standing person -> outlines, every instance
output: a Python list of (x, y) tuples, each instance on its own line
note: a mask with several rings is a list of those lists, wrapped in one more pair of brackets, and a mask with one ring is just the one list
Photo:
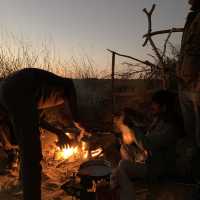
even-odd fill
[[(42, 156), (40, 138), (38, 126), (39, 126), (39, 110), (41, 109), (53, 107), (64, 103), (66, 112), (73, 122), (77, 120), (76, 107), (76, 95), (74, 85), (71, 79), (64, 78), (44, 70), (33, 68), (25, 68), (10, 75), (1, 82), (0, 87), (0, 104), (8, 116), (12, 124), (14, 134), (20, 149), (20, 158), (21, 174), (23, 190), (23, 200), (41, 200), (41, 167), (40, 163)], [(66, 138), (64, 134), (57, 137), (60, 141)]]
[(184, 122), (184, 126), (186, 134), (193, 144), (200, 147), (200, 114), (199, 110), (200, 102), (200, 0), (189, 0), (189, 4), (191, 5), (191, 11), (188, 15), (185, 25), (181, 45), (181, 50), (180, 57), (177, 69), (177, 75), (180, 81), (179, 88), (179, 98)]
[[(199, 169), (200, 164), (199, 160), (200, 138), (200, 0), (190, 0), (188, 2), (191, 6), (191, 10), (188, 14), (184, 29), (181, 43), (181, 47), (180, 58), (177, 67), (177, 76), (179, 79), (179, 99), (184, 125), (184, 132), (186, 133), (186, 137), (182, 139), (178, 145), (178, 149), (179, 155), (177, 161), (177, 166), (180, 166), (180, 175), (183, 176), (197, 178), (197, 176), (200, 177), (199, 173)], [(186, 166), (183, 169), (182, 166)]]

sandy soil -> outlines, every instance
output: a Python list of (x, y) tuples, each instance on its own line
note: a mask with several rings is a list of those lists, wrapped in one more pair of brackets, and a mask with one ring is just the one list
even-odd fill
[[(76, 172), (80, 164), (80, 161), (69, 160), (67, 161), (53, 160), (51, 149), (55, 148), (52, 145), (54, 144), (55, 136), (52, 134), (47, 134), (42, 140), (43, 154), (44, 158), (42, 162), (41, 162), (43, 170), (42, 175), (42, 200), (67, 200), (72, 199), (66, 193), (65, 191), (60, 188), (62, 184), (64, 184), (72, 173), (72, 172)], [(0, 200), (22, 200), (22, 190), (21, 186), (19, 182), (19, 164), (16, 169), (9, 172), (5, 174), (0, 175)], [(0, 161), (0, 171), (2, 171), (4, 166)]]
[[(70, 200), (73, 198), (67, 195), (65, 191), (61, 189), (61, 185), (65, 183), (69, 178), (72, 174), (72, 173), (77, 171), (82, 161), (78, 160), (71, 159), (63, 161), (56, 160), (51, 156), (52, 154), (51, 150), (54, 148), (52, 145), (55, 138), (53, 135), (47, 134), (42, 140), (43, 153), (44, 159), (41, 164), (43, 169), (42, 176), (42, 200)], [(149, 193), (153, 196), (155, 200), (186, 200), (190, 199), (196, 192), (195, 186), (184, 184), (168, 182), (166, 183), (159, 183), (146, 188), (150, 189)], [(18, 173), (19, 169), (17, 169), (11, 173), (3, 174), (5, 175), (0, 175), (0, 200), (22, 200), (22, 192), (20, 184), (18, 178)], [(114, 154), (112, 151), (108, 151), (108, 156), (109, 154), (112, 159)], [(105, 147), (107, 141), (109, 141), (109, 145), (111, 141), (106, 138), (103, 143)], [(1, 156), (0, 159), (0, 172), (3, 167), (6, 167), (2, 164), (1, 166)], [(138, 191), (145, 189), (139, 186)], [(137, 188), (137, 184), (134, 184), (135, 189)], [(144, 196), (145, 192), (142, 192), (141, 195)], [(141, 200), (146, 198), (138, 198)], [(113, 150), (113, 148), (110, 149)]]
[[(57, 169), (52, 165), (47, 167), (43, 162), (43, 166), (44, 170), (42, 176), (42, 199), (47, 200), (65, 200), (72, 199), (59, 187), (69, 178), (69, 174), (73, 171), (70, 172), (69, 170), (64, 170), (69, 167), (67, 167), (67, 163), (65, 163), (58, 168)], [(18, 177), (19, 177), (17, 172), (15, 170), (15, 174), (14, 172), (3, 175), (0, 176), (0, 199), (3, 200), (21, 200), (22, 198), (22, 190)], [(70, 168), (74, 170), (76, 169), (74, 168)]]

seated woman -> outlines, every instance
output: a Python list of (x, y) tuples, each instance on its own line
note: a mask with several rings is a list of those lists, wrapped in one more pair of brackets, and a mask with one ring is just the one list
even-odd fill
[(134, 148), (139, 151), (135, 154), (133, 159), (130, 159), (130, 155), (128, 150), (122, 146), (122, 153), (123, 157), (118, 166), (114, 171), (111, 177), (111, 187), (114, 189), (118, 188), (120, 193), (120, 200), (133, 200), (135, 196), (135, 191), (133, 190), (132, 179), (135, 178), (157, 178), (162, 176), (169, 175), (173, 171), (175, 164), (175, 160), (176, 142), (179, 137), (180, 129), (178, 121), (174, 109), (175, 98), (171, 93), (165, 90), (161, 90), (153, 94), (151, 108), (151, 112), (153, 117), (153, 121), (148, 130), (146, 134), (142, 134), (139, 130), (134, 122), (131, 122), (130, 117), (131, 119), (130, 113), (125, 110), (121, 116), (115, 119), (115, 124), (121, 133), (123, 142), (125, 146), (130, 145), (128, 146), (134, 145)]

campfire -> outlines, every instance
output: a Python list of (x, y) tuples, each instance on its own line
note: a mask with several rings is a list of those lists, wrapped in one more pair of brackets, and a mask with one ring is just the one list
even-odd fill
[[(107, 165), (103, 163), (106, 156), (106, 150), (107, 146), (112, 140), (110, 134), (102, 132), (92, 132), (91, 134), (77, 142), (72, 144), (66, 144), (65, 148), (60, 148), (56, 145), (57, 139), (56, 135), (50, 132), (47, 134), (46, 130), (41, 130), (41, 139), (43, 158), (41, 162), (42, 168), (42, 188), (44, 199), (54, 199), (58, 196), (63, 199), (67, 196), (77, 196), (69, 191), (76, 191), (80, 192), (80, 188), (83, 196), (82, 192), (87, 193), (91, 188), (87, 185), (88, 181), (84, 181), (89, 178), (89, 182), (93, 181), (93, 176), (95, 180), (99, 178), (107, 178), (106, 176), (101, 177), (101, 173), (105, 171), (107, 172)], [(2, 190), (9, 188), (15, 187), (15, 185), (18, 185), (19, 171), (19, 165), (17, 165), (17, 169), (13, 171), (11, 176), (2, 177), (0, 186)], [(109, 175), (110, 172), (109, 169), (107, 174)], [(74, 134), (67, 134), (68, 135), (76, 135)], [(90, 172), (95, 174), (89, 174)]]
[(63, 148), (61, 148), (57, 147), (57, 150), (55, 152), (55, 159), (58, 160), (76, 160), (74, 159), (86, 160), (92, 158), (101, 157), (103, 152), (102, 148), (98, 148), (94, 150), (85, 149), (85, 145), (81, 144), (81, 149), (79, 145), (75, 146), (71, 146), (67, 145)]
[(66, 146), (62, 149), (58, 147), (57, 150), (56, 155), (57, 153), (56, 157), (58, 160), (63, 159), (68, 159), (72, 156), (75, 156), (78, 152), (78, 147), (70, 147), (68, 144), (66, 148)]
[[(101, 145), (99, 144), (94, 146), (91, 142), (91, 138), (97, 138), (98, 142), (100, 138), (96, 136), (96, 133), (92, 134), (88, 136), (89, 140), (85, 141), (84, 139), (82, 140), (76, 141), (75, 139), (74, 143), (66, 143), (66, 145), (62, 148), (61, 148), (56, 145), (57, 141), (57, 137), (53, 134), (45, 134), (45, 132), (41, 135), (41, 139), (43, 146), (43, 160), (41, 164), (42, 164), (43, 173), (47, 179), (48, 180), (57, 185), (61, 185), (69, 180), (70, 180), (73, 175), (78, 173), (79, 169), (82, 164), (91, 160), (94, 160), (103, 159), (104, 155), (104, 151)], [(71, 134), (67, 133), (67, 135), (72, 136), (76, 134)]]
[[(71, 146), (68, 144), (65, 145), (64, 148), (56, 147), (55, 153), (54, 154), (55, 160), (67, 160), (72, 161), (77, 160), (84, 161), (93, 158), (101, 157), (103, 154), (103, 150), (101, 147), (94, 149), (91, 150), (89, 146), (86, 142), (82, 141), (80, 141), (79, 144), (78, 144)], [(71, 134), (69, 133), (65, 133), (70, 137)]]

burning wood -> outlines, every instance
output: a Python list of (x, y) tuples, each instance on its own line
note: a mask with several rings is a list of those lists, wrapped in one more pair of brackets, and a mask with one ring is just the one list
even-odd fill
[(56, 158), (57, 160), (64, 159), (68, 159), (72, 156), (77, 154), (78, 152), (78, 147), (70, 147), (68, 144), (66, 148), (66, 146), (62, 149), (61, 150), (58, 146), (58, 152), (56, 152)]
[[(83, 160), (83, 161), (91, 158), (95, 158), (101, 156), (103, 152), (103, 149), (100, 147), (96, 149), (92, 150), (91, 151), (87, 143), (83, 141), (81, 141), (80, 144), (74, 145), (76, 146), (71, 146), (68, 144), (63, 148), (62, 149), (58, 147), (57, 148), (55, 152), (55, 159), (58, 160)], [(66, 135), (70, 136), (69, 134)]]
[(91, 151), (91, 155), (93, 158), (99, 156), (101, 156), (103, 151), (103, 149), (102, 148), (98, 148), (98, 149)]

